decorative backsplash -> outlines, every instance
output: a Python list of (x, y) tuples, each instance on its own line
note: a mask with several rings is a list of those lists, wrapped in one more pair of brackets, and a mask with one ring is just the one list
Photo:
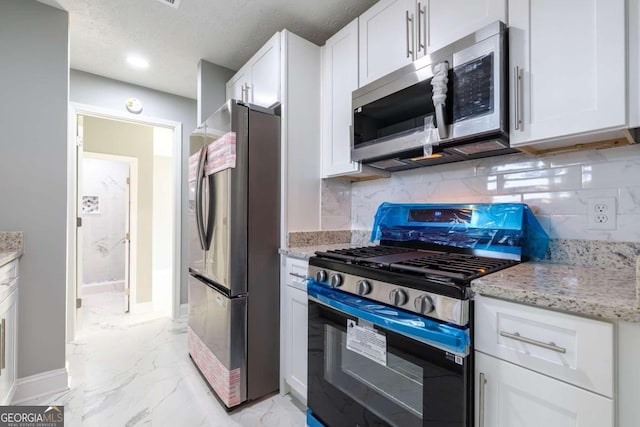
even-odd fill
[[(640, 144), (611, 149), (574, 152), (537, 157), (526, 154), (517, 154), (442, 165), (394, 173), (387, 179), (350, 183), (324, 179), (322, 201), (323, 229), (325, 221), (333, 226), (338, 217), (344, 219), (347, 214), (343, 202), (348, 196), (350, 185), (350, 228), (354, 230), (371, 230), (377, 206), (383, 202), (411, 202), (440, 203), (444, 202), (475, 203), (521, 202), (528, 204), (552, 239), (616, 241), (621, 242), (640, 242)], [(617, 228), (613, 230), (591, 230), (587, 228), (587, 200), (592, 197), (615, 197), (617, 201)], [(363, 237), (354, 233), (354, 238)]]

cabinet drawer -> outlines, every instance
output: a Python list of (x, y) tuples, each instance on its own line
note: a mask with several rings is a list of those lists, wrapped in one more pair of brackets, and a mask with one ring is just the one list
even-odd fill
[(476, 349), (480, 351), (610, 397), (613, 397), (613, 324), (504, 301), (478, 296), (475, 303)]
[(306, 286), (304, 282), (307, 275), (308, 261), (303, 259), (291, 258), (287, 257), (286, 262), (285, 281), (287, 285), (293, 286), (306, 292)]
[(15, 260), (1, 267), (0, 268), (0, 285), (9, 285), (15, 279), (18, 277), (18, 262), (19, 261)]

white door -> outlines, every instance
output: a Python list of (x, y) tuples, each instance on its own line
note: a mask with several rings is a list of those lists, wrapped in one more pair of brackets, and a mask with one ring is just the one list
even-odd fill
[(525, 145), (554, 138), (608, 129), (623, 128), (626, 122), (625, 66), (625, 0), (567, 0), (560, 2), (555, 1), (509, 0), (510, 120), (511, 125), (510, 140), (513, 146)]
[(349, 24), (329, 39), (323, 48), (322, 97), (322, 171), (323, 177), (328, 177), (357, 172), (359, 168), (358, 163), (351, 161), (352, 109), (352, 92), (358, 88), (358, 18)]
[(475, 427), (613, 427), (614, 407), (612, 400), (493, 357), (476, 351), (475, 396)]
[(427, 4), (427, 29), (424, 33), (425, 40), (421, 42), (427, 45), (427, 51), (430, 53), (474, 32), (483, 27), (497, 20), (507, 23), (507, 0), (478, 0), (474, 1), (462, 0), (423, 0), (422, 4)]
[(250, 63), (251, 84), (248, 88), (249, 102), (264, 107), (269, 107), (280, 101), (280, 33), (276, 33), (258, 52), (252, 59)]
[(125, 313), (129, 313), (131, 310), (131, 271), (130, 267), (131, 245), (131, 217), (130, 213), (131, 207), (131, 170), (128, 166), (125, 189), (125, 199), (126, 203), (125, 208), (125, 234), (123, 238), (123, 243), (125, 246), (125, 272), (124, 276), (125, 280), (124, 288), (125, 294)]
[(77, 161), (76, 170), (76, 263), (76, 275), (75, 292), (76, 296), (75, 303), (75, 325), (81, 325), (82, 303), (82, 298), (81, 291), (83, 280), (83, 240), (82, 225), (83, 217), (82, 212), (83, 190), (83, 175), (82, 177), (84, 155), (83, 146), (83, 116), (77, 114), (76, 119), (76, 157)]
[(415, 35), (416, 21), (416, 0), (381, 0), (365, 12), (359, 18), (359, 62), (360, 68), (359, 85), (363, 86), (399, 68), (412, 62), (416, 57), (417, 48)]
[(287, 307), (287, 325), (288, 329), (287, 344), (287, 365), (288, 373), (286, 379), (289, 385), (301, 398), (306, 399), (307, 395), (307, 347), (308, 333), (307, 329), (308, 319), (308, 304), (307, 293), (304, 291), (292, 286), (286, 286), (287, 297), (286, 301)]

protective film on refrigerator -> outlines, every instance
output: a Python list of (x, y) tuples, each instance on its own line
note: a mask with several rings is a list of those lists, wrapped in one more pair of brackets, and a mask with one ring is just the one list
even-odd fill
[(416, 241), (437, 245), (504, 253), (519, 257), (536, 258), (544, 258), (549, 242), (548, 236), (527, 204), (513, 203), (485, 204), (398, 204), (385, 202), (379, 206), (374, 219), (371, 241), (382, 240), (401, 242)]

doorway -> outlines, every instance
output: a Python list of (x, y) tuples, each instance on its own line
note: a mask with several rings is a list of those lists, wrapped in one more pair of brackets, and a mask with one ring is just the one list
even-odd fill
[(82, 302), (80, 325), (96, 324), (108, 317), (129, 313), (131, 309), (131, 299), (135, 297), (135, 282), (130, 279), (136, 276), (136, 256), (132, 257), (131, 242), (137, 233), (131, 231), (131, 223), (137, 223), (138, 210), (137, 193), (138, 181), (137, 177), (138, 163), (137, 158), (98, 153), (84, 152), (81, 170), (81, 182), (79, 182), (80, 208), (82, 216), (82, 254), (77, 261), (82, 263), (79, 295)]
[[(137, 119), (87, 106), (70, 104), (73, 121), (70, 125), (71, 135), (76, 135), (70, 145), (70, 155), (75, 171), (70, 167), (70, 176), (76, 177), (73, 187), (76, 196), (69, 209), (78, 220), (70, 239), (70, 252), (67, 336), (69, 341), (73, 340), (77, 330), (98, 314), (112, 322), (119, 316), (122, 322), (136, 322), (162, 316), (176, 317), (179, 313), (180, 251), (175, 249), (180, 241), (181, 124), (146, 118)], [(85, 178), (94, 181), (83, 188)]]

